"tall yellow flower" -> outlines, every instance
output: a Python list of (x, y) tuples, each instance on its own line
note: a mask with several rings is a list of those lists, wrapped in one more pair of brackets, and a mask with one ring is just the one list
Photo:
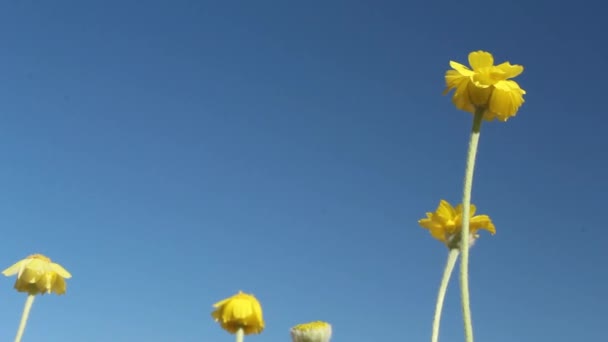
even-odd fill
[(66, 293), (66, 284), (65, 279), (71, 278), (71, 274), (59, 264), (51, 262), (51, 259), (41, 254), (33, 254), (9, 267), (1, 273), (6, 276), (18, 275), (14, 287), (19, 292), (26, 292), (28, 294), (17, 333), (14, 342), (20, 342), (24, 333), (27, 321), (36, 295), (54, 292), (59, 295)]
[(17, 278), (14, 287), (18, 292), (26, 292), (31, 295), (43, 294), (53, 292), (59, 295), (66, 293), (66, 284), (65, 279), (71, 278), (71, 274), (59, 264), (51, 262), (51, 259), (41, 254), (34, 254), (16, 263), (2, 272), (3, 275), (10, 276), (17, 274)]
[(516, 115), (517, 111), (524, 102), (523, 95), (527, 93), (514, 81), (509, 79), (517, 76), (523, 72), (523, 65), (511, 65), (509, 61), (495, 66), (492, 54), (484, 51), (470, 52), (468, 59), (472, 70), (457, 62), (450, 61), (450, 66), (455, 70), (448, 70), (445, 77), (447, 87), (443, 95), (454, 89), (452, 100), (456, 108), (473, 113), (478, 109), (484, 109), (483, 118), (488, 121), (495, 119), (506, 122), (508, 118)]
[[(445, 200), (441, 200), (435, 212), (426, 212), (427, 217), (419, 220), (418, 223), (424, 228), (428, 229), (433, 237), (442, 242), (451, 249), (459, 248), (460, 234), (462, 227), (462, 218), (463, 208), (461, 204), (455, 208)], [(493, 234), (496, 232), (495, 227), (488, 215), (480, 215), (474, 216), (476, 210), (475, 206), (471, 204), (470, 211), (470, 241), (472, 242), (478, 237), (477, 230), (484, 229)]]
[(300, 324), (293, 327), (290, 332), (291, 332), (292, 342), (329, 342), (331, 338), (332, 334), (332, 328), (330, 324), (326, 322), (321, 321), (309, 322), (311, 323)]
[(222, 328), (233, 334), (237, 333), (240, 328), (245, 335), (254, 334), (258, 334), (262, 332), (265, 325), (261, 306), (257, 299), (252, 295), (240, 292), (233, 296), (218, 302), (213, 305), (216, 309), (211, 313), (216, 322), (219, 322)]

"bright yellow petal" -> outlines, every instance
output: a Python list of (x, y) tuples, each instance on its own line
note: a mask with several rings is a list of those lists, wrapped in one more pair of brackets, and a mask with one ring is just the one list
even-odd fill
[(505, 78), (513, 78), (521, 74), (524, 70), (523, 66), (519, 65), (511, 65), (508, 61), (497, 66), (495, 67), (502, 70), (505, 74)]
[(461, 92), (466, 89), (466, 85), (470, 82), (470, 77), (461, 75), (460, 73), (454, 70), (447, 70), (445, 77), (446, 84), (446, 88), (443, 93), (445, 96), (451, 89), (456, 89), (456, 93)]
[(222, 307), (224, 305), (229, 301), (231, 300), (231, 298), (227, 298), (227, 299), (222, 300), (213, 304), (213, 307), (218, 308)]
[(450, 66), (457, 72), (462, 76), (467, 77), (471, 76), (475, 73), (474, 72), (462, 64), (452, 61), (450, 61)]
[(440, 226), (435, 226), (435, 227), (429, 230), (432, 237), (436, 239), (445, 243), (446, 241), (446, 231), (444, 227)]
[(472, 217), (470, 222), (471, 234), (480, 229), (488, 230), (491, 234), (495, 234), (496, 232), (495, 226), (488, 215), (480, 215)]
[(3, 271), (2, 272), (3, 275), (7, 276), (11, 276), (19, 273), (22, 268), (28, 261), (28, 259), (23, 259), (16, 263), (11, 266)]
[(422, 227), (430, 230), (435, 228), (437, 226), (441, 226), (441, 223), (433, 220), (433, 213), (427, 213), (427, 218), (421, 219), (418, 222), (421, 227), (422, 225)]
[(61, 277), (57, 277), (52, 287), (52, 291), (58, 295), (65, 294), (67, 288), (65, 280)]
[(469, 112), (474, 112), (474, 108), (470, 101), (468, 93), (468, 87), (471, 82), (471, 76), (472, 72), (465, 67), (455, 62), (451, 62), (452, 66), (458, 68), (462, 67), (463, 69), (459, 71), (455, 70), (448, 70), (445, 76), (446, 84), (446, 88), (443, 93), (445, 95), (454, 88), (455, 91), (451, 100), (458, 109)]
[(476, 51), (470, 53), (468, 57), (469, 64), (475, 72), (479, 70), (479, 69), (493, 66), (494, 62), (493, 56), (489, 52), (481, 51)]
[(51, 263), (50, 266), (50, 268), (60, 276), (64, 278), (68, 279), (72, 277), (71, 274), (60, 265), (56, 263)]
[(516, 114), (518, 110), (524, 102), (523, 96), (525, 92), (515, 81), (509, 80), (497, 82), (494, 86), (494, 90), (490, 99), (488, 108), (491, 112), (496, 113), (497, 117), (503, 121), (505, 121)]
[(454, 219), (456, 215), (456, 211), (455, 210), (450, 203), (444, 200), (441, 200), (439, 205), (436, 211), (436, 217), (445, 222), (449, 221)]

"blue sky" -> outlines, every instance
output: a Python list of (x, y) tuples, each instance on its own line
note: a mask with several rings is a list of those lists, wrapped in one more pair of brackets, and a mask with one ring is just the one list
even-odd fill
[[(32, 253), (45, 253), (72, 272), (67, 295), (37, 297), (23, 341), (233, 341), (210, 317), (213, 303), (241, 290), (257, 295), (263, 306), (267, 327), (262, 335), (246, 337), (247, 341), (288, 341), (290, 326), (314, 320), (328, 320), (334, 327), (334, 341), (428, 341), (436, 293), (447, 250), (416, 223), (442, 199), (460, 203), (466, 146), (472, 115), (455, 110), (448, 96), (441, 96), (449, 60), (466, 62), (468, 51), (482, 49), (494, 53), (496, 60), (525, 65), (525, 72), (517, 80), (528, 93), (518, 116), (505, 123), (491, 122), (483, 125), (473, 196), (479, 212), (491, 215), (497, 228), (496, 236), (483, 235), (470, 253), (473, 319), (478, 342), (602, 340), (608, 318), (605, 200), (608, 169), (605, 106), (608, 53), (603, 32), (607, 32), (601, 1), (556, 2), (418, 1), (146, 1), (53, 1), (13, 0), (0, 3), (0, 225), (0, 262), (6, 266)], [(13, 278), (0, 282), (0, 341), (13, 339), (25, 297), (12, 289)], [(457, 281), (454, 277), (447, 298), (441, 335), (444, 341), (463, 340)]]

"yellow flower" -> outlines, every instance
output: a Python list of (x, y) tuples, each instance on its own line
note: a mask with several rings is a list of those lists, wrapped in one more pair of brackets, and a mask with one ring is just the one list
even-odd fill
[[(421, 219), (418, 222), (422, 227), (428, 229), (433, 237), (443, 242), (450, 248), (458, 248), (462, 226), (462, 217), (463, 207), (459, 205), (455, 208), (446, 201), (441, 200), (439, 205), (435, 212), (426, 212), (427, 218)], [(495, 227), (488, 215), (480, 215), (474, 216), (476, 210), (475, 206), (471, 204), (470, 209), (470, 234), (471, 244), (478, 237), (477, 230), (484, 229), (493, 234), (496, 232)]]
[(444, 95), (455, 88), (452, 100), (458, 109), (474, 113), (477, 108), (484, 109), (483, 119), (489, 121), (496, 118), (501, 121), (505, 121), (509, 118), (516, 115), (517, 111), (524, 102), (523, 95), (527, 93), (514, 81), (510, 80), (523, 72), (523, 65), (512, 65), (508, 62), (495, 66), (492, 54), (484, 51), (476, 51), (470, 53), (468, 59), (473, 71), (458, 62), (450, 61), (450, 65), (454, 70), (447, 71), (445, 77), (447, 86)]
[(320, 321), (313, 322), (302, 324), (297, 325), (292, 328), (291, 331), (292, 342), (329, 342), (331, 338), (332, 332), (332, 328), (330, 324), (326, 322)]
[(65, 279), (71, 278), (71, 274), (60, 265), (52, 262), (50, 258), (40, 254), (34, 254), (16, 263), (2, 272), (3, 275), (10, 276), (17, 274), (17, 278), (14, 287), (18, 292), (26, 292), (31, 295), (50, 293), (53, 292), (59, 295), (66, 293), (66, 284)]
[(258, 334), (262, 332), (265, 324), (263, 319), (263, 315), (261, 306), (257, 299), (252, 295), (246, 294), (239, 290), (239, 293), (231, 297), (218, 302), (213, 305), (216, 309), (211, 313), (216, 322), (219, 322), (222, 328), (233, 334), (237, 332), (239, 328), (243, 329), (245, 335), (254, 334)]

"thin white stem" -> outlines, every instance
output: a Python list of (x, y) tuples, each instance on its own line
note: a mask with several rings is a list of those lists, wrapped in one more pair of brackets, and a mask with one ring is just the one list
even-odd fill
[(239, 328), (236, 333), (236, 342), (243, 342), (244, 340), (244, 332), (243, 328)]
[(455, 248), (454, 249), (450, 249), (447, 260), (443, 275), (441, 281), (439, 290), (437, 300), (433, 322), (431, 342), (437, 342), (439, 338), (440, 323), (441, 319), (443, 305), (449, 282), (452, 273), (459, 255), (459, 250)]
[(35, 297), (34, 295), (28, 295), (25, 304), (17, 334), (14, 341), (16, 342), (20, 342), (24, 333), (29, 314), (34, 301)]
[(469, 234), (471, 194), (472, 190), (475, 163), (478, 146), (480, 131), (484, 109), (478, 109), (474, 117), (467, 156), (464, 182), (463, 199), (462, 228), (460, 242), (461, 253), (460, 282), (462, 307), (465, 336), (465, 342), (474, 342), (470, 304), (468, 274), (469, 252)]

